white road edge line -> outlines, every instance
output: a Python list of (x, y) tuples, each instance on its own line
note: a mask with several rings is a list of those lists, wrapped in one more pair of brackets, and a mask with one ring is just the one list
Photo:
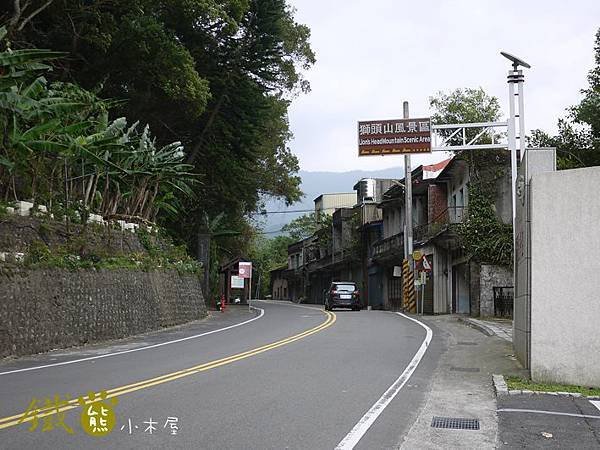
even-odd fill
[(530, 413), (550, 415), (568, 416), (571, 417), (585, 418), (600, 419), (600, 416), (570, 413), (540, 410), (524, 409), (505, 408), (497, 409), (497, 412), (503, 412), (526, 413)]
[(600, 401), (596, 400), (589, 400), (592, 405), (595, 406), (600, 412)]
[(335, 448), (337, 450), (352, 450), (384, 410), (400, 391), (416, 369), (427, 350), (433, 335), (432, 331), (428, 326), (421, 322), (404, 314), (398, 312), (397, 314), (418, 324), (426, 330), (426, 336), (419, 349), (403, 372), (399, 377), (386, 391), (364, 415), (348, 434), (342, 440)]
[(190, 340), (232, 329), (249, 323), (264, 317), (264, 310), (253, 306), (251, 307), (260, 311), (259, 315), (246, 321), (226, 327), (187, 337), (143, 347), (95, 356), (44, 365), (12, 370), (4, 372), (0, 372), (0, 376), (17, 373), (38, 370), (53, 367), (73, 364), (98, 359), (146, 350)]

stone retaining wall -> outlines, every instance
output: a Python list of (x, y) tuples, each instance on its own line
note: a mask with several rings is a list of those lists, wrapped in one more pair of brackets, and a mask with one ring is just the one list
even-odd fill
[(483, 317), (490, 316), (494, 316), (494, 287), (508, 287), (513, 286), (513, 275), (510, 269), (504, 266), (481, 264), (480, 281), (480, 315)]
[(202, 295), (200, 278), (193, 275), (181, 275), (175, 271), (161, 271), (147, 272), (127, 270), (81, 270), (73, 272), (61, 269), (28, 270), (23, 268), (13, 268), (9, 270), (0, 270), (0, 357), (32, 354), (95, 342), (120, 338), (180, 324), (206, 316), (206, 306)]

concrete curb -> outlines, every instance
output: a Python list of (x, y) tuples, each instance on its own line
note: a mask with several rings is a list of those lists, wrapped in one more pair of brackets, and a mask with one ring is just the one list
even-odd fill
[(585, 398), (589, 400), (600, 400), (600, 396), (585, 396), (580, 393), (562, 392), (533, 391), (531, 390), (509, 390), (503, 375), (493, 374), (492, 377), (495, 392), (497, 396), (508, 395), (538, 395), (543, 394), (547, 395), (571, 397), (579, 398), (581, 397)]
[(474, 321), (467, 317), (460, 317), (458, 320), (472, 327), (477, 329), (487, 336), (495, 336), (496, 334), (492, 329), (485, 325)]
[(504, 395), (508, 395), (508, 388), (504, 379), (503, 375), (495, 374), (492, 375), (492, 376), (494, 388), (497, 396)]

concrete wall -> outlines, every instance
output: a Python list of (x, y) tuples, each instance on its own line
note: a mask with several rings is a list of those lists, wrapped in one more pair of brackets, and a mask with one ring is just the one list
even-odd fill
[(598, 282), (600, 271), (600, 202), (597, 198), (600, 167), (536, 174), (532, 176), (530, 187), (531, 197), (531, 375), (534, 380), (566, 383), (587, 386), (600, 386), (600, 287)]
[(288, 280), (284, 278), (279, 278), (279, 277), (272, 280), (272, 298), (278, 300), (288, 300), (289, 298), (288, 284)]
[(394, 207), (390, 206), (383, 209), (383, 237), (387, 238), (402, 232), (403, 230), (403, 216), (402, 212), (399, 207)]
[(206, 308), (202, 294), (200, 279), (194, 275), (179, 275), (176, 271), (150, 272), (127, 270), (115, 270), (105, 271), (83, 270), (72, 272), (60, 269), (30, 270), (0, 266), (0, 357), (31, 354), (106, 340), (121, 338), (199, 319), (206, 315)]
[(513, 329), (513, 346), (517, 357), (524, 367), (530, 369), (531, 320), (531, 225), (530, 186), (531, 178), (534, 174), (546, 172), (554, 172), (556, 168), (556, 149), (548, 149), (527, 149), (519, 166), (516, 190), (517, 195), (516, 204), (516, 236), (515, 257)]
[(357, 197), (355, 192), (350, 193), (339, 193), (323, 194), (315, 199), (315, 213), (323, 213), (331, 216), (337, 208), (352, 207), (356, 204)]

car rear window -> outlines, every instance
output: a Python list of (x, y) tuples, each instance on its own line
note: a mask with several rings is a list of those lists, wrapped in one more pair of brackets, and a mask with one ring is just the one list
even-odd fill
[(351, 284), (339, 284), (335, 285), (335, 287), (336, 290), (353, 292), (355, 290), (355, 286)]

